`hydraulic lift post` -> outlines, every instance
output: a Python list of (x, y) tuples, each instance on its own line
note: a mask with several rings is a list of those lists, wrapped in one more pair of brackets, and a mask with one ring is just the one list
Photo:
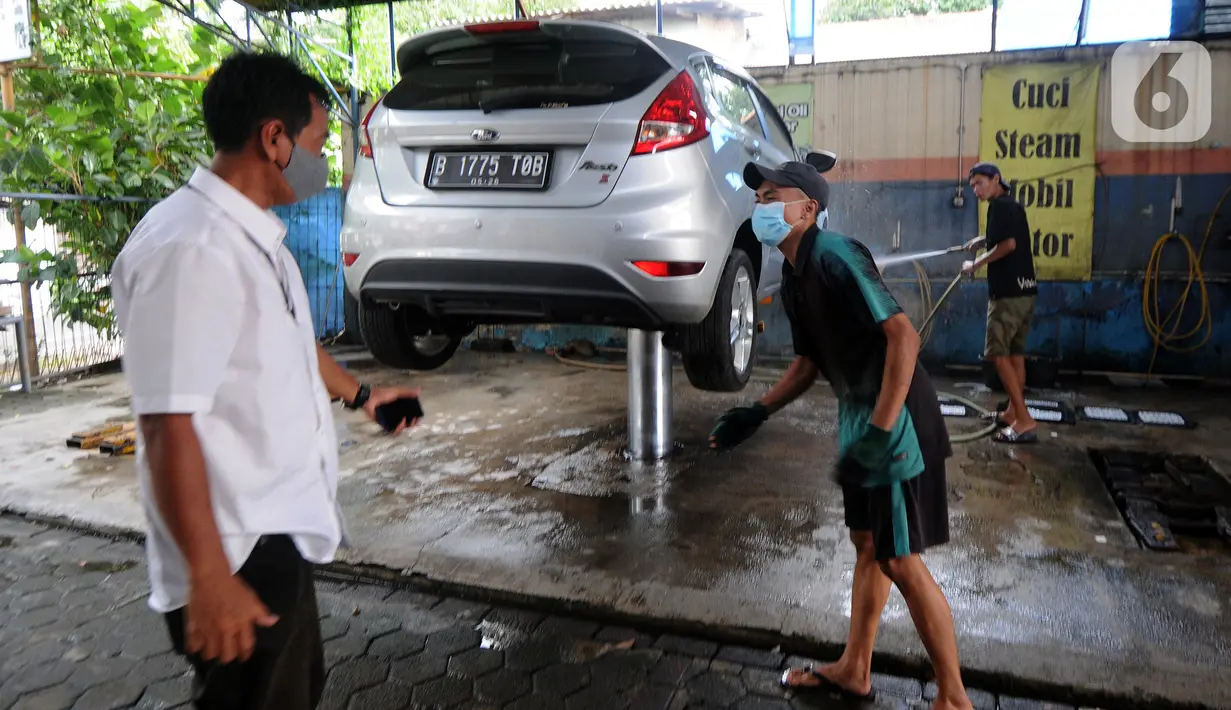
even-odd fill
[(664, 345), (662, 332), (629, 329), (627, 338), (628, 414), (628, 447), (630, 456), (635, 460), (654, 461), (669, 457), (674, 444), (672, 428), (673, 405), (672, 400), (672, 356)]

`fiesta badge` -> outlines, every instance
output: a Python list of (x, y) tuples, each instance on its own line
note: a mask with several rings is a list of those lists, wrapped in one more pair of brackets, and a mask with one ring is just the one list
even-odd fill
[(471, 136), (472, 139), (478, 142), (491, 142), (495, 140), (499, 137), (499, 133), (491, 129), (479, 128), (472, 131)]

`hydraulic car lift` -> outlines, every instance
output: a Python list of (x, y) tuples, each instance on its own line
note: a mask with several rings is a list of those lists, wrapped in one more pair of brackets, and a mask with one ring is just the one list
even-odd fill
[(628, 415), (628, 451), (632, 459), (642, 461), (654, 461), (668, 457), (674, 445), (672, 426), (672, 383), (673, 365), (671, 352), (663, 345), (663, 332), (629, 329), (627, 337)]

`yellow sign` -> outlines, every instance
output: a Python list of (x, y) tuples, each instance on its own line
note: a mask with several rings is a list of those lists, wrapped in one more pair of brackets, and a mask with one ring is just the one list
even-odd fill
[[(980, 160), (995, 162), (1010, 185), (1014, 198), (1024, 206), (1028, 217), (1037, 279), (1058, 281), (1089, 280), (1091, 271), (1094, 204), (1096, 180), (1097, 117), (1100, 65), (1096, 63), (1009, 64), (986, 69), (983, 84)], [(980, 234), (986, 234), (986, 204), (980, 206)]]

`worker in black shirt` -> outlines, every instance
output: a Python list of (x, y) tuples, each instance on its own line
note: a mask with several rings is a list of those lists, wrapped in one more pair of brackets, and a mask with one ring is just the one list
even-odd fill
[(845, 522), (856, 551), (848, 642), (840, 660), (822, 667), (790, 668), (781, 679), (782, 685), (796, 692), (812, 691), (858, 701), (872, 700), (870, 666), (878, 625), (893, 583), (901, 591), (936, 673), (938, 691), (932, 710), (969, 710), (971, 706), (961, 678), (952, 614), (945, 598), (919, 554), (949, 540), (945, 460), (953, 453), (935, 389), (917, 360), (920, 340), (912, 324), (886, 287), (868, 249), (861, 242), (817, 227), (817, 217), (828, 205), (829, 186), (812, 165), (790, 161), (773, 170), (751, 163), (744, 168), (744, 183), (758, 194), (751, 226), (759, 242), (779, 249), (785, 257), (782, 299), (791, 325), (796, 358), (780, 382), (757, 402), (724, 412), (711, 434), (711, 447), (724, 450), (748, 438), (773, 414), (807, 391), (821, 374), (830, 382), (838, 403), (838, 459), (835, 473), (842, 490)]
[(966, 247), (974, 252), (986, 244), (987, 251), (976, 259), (963, 263), (963, 272), (969, 274), (986, 264), (989, 295), (985, 357), (993, 361), (1009, 400), (1009, 408), (998, 416), (1001, 428), (994, 438), (996, 442), (1014, 444), (1036, 443), (1038, 439), (1037, 422), (1031, 417), (1025, 402), (1025, 350), (1034, 312), (1037, 288), (1026, 209), (1010, 195), (999, 168), (992, 163), (980, 162), (970, 169), (969, 181), (977, 198), (987, 202), (986, 238), (979, 237), (967, 243)]

